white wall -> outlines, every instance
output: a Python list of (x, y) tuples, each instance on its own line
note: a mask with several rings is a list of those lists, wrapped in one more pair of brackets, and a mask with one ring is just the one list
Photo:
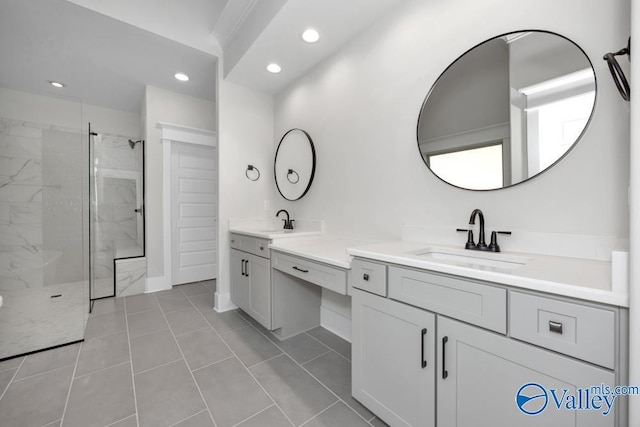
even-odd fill
[[(402, 225), (424, 225), (450, 227), (453, 236), (457, 227), (465, 226), (474, 207), (484, 210), (487, 229), (628, 237), (629, 123), (628, 106), (620, 99), (601, 55), (625, 44), (629, 33), (629, 0), (602, 1), (594, 0), (540, 0), (432, 1), (416, 0), (396, 10), (277, 96), (275, 100), (275, 131), (278, 138), (289, 128), (298, 127), (309, 132), (315, 144), (318, 162), (313, 186), (302, 201), (286, 202), (277, 194), (275, 203), (289, 210), (293, 217), (325, 219), (327, 234), (357, 238), (387, 240), (400, 239)], [(595, 67), (599, 90), (593, 119), (583, 140), (557, 166), (528, 182), (500, 191), (476, 192), (458, 189), (442, 182), (426, 168), (418, 153), (416, 138), (416, 122), (424, 98), (441, 72), (461, 54), (478, 43), (496, 35), (521, 29), (540, 29), (556, 32), (573, 40), (585, 50)], [(504, 238), (501, 245), (508, 250), (510, 238)], [(349, 318), (349, 311), (346, 305), (340, 314)], [(323, 308), (331, 302), (323, 297)], [(460, 244), (464, 244), (465, 236), (460, 235)], [(323, 326), (330, 326), (324, 317)]]
[[(603, 54), (624, 44), (629, 34), (629, 0), (602, 2), (597, 0), (535, 1), (490, 0), (479, 2), (456, 0), (437, 2), (416, 0), (370, 28), (356, 40), (276, 97), (275, 108), (275, 128), (277, 137), (293, 126), (307, 130), (315, 142), (318, 163), (315, 180), (309, 193), (301, 201), (286, 203), (277, 195), (276, 204), (284, 204), (294, 217), (324, 218), (328, 235), (343, 235), (366, 238), (399, 239), (402, 224), (425, 224), (455, 228), (466, 223), (473, 207), (484, 210), (488, 230), (497, 229), (586, 234), (627, 237), (628, 232), (627, 187), (628, 183), (629, 121), (628, 108), (618, 95), (601, 58)], [(421, 104), (434, 81), (451, 61), (483, 39), (519, 29), (542, 29), (560, 33), (581, 45), (595, 65), (599, 89), (594, 118), (583, 140), (558, 166), (528, 182), (505, 190), (485, 192), (459, 190), (439, 181), (422, 163), (416, 145), (416, 122)], [(503, 244), (508, 248), (508, 237)]]
[(145, 177), (145, 236), (146, 242), (147, 276), (150, 281), (164, 276), (163, 251), (163, 205), (162, 195), (163, 161), (161, 137), (161, 132), (157, 125), (161, 121), (212, 131), (216, 131), (216, 109), (214, 103), (204, 100), (179, 94), (147, 85), (143, 110), (146, 116), (145, 125)]
[(110, 109), (86, 104), (82, 104), (80, 100), (73, 98), (55, 97), (44, 95), (39, 95), (7, 89), (0, 87), (0, 116), (16, 120), (24, 120), (44, 124), (49, 124), (69, 129), (79, 129), (86, 130), (88, 121), (92, 123), (93, 130), (99, 133), (115, 134), (123, 136), (138, 137), (140, 133), (140, 116), (134, 113)]
[[(230, 279), (228, 221), (232, 218), (253, 218), (273, 215), (274, 210), (264, 211), (264, 200), (273, 201), (275, 187), (273, 173), (274, 147), (273, 118), (273, 97), (223, 80), (219, 84), (219, 210), (218, 216), (219, 234), (218, 250), (219, 258), (219, 266), (215, 304), (216, 310), (223, 311), (231, 307), (229, 279)], [(258, 181), (251, 181), (246, 178), (245, 172), (249, 163), (259, 169), (261, 175)]]

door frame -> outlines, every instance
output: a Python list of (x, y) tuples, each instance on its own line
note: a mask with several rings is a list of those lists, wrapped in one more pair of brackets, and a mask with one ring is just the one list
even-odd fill
[(192, 144), (211, 147), (217, 150), (217, 133), (213, 131), (190, 127), (161, 121), (155, 126), (161, 130), (161, 138), (163, 157), (163, 174), (162, 187), (163, 207), (162, 211), (163, 231), (163, 275), (162, 282), (157, 284), (153, 290), (171, 289), (172, 285), (172, 221), (171, 208), (172, 204), (171, 191), (171, 151), (173, 142)]

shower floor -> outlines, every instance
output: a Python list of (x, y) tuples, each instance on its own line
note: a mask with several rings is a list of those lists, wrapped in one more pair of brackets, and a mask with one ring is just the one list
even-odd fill
[(0, 359), (75, 341), (82, 339), (88, 315), (88, 285), (86, 281), (44, 286), (40, 288), (16, 291), (1, 291), (4, 301), (0, 311)]

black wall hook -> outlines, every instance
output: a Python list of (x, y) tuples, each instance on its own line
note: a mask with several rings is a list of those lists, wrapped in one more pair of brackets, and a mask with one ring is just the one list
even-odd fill
[[(260, 177), (260, 172), (257, 167), (256, 167), (252, 165), (248, 165), (246, 170), (245, 173), (246, 177), (250, 180), (253, 181), (257, 181)], [(255, 178), (251, 178), (249, 175), (249, 171), (254, 171), (258, 174), (257, 175)]]
[[(298, 183), (300, 178), (298, 173), (294, 170), (292, 169), (288, 169), (287, 178), (287, 179), (290, 183), (294, 184)], [(296, 176), (292, 179), (291, 177), (295, 176), (294, 175)]]
[(631, 42), (629, 37), (627, 46), (619, 51), (605, 54), (603, 58), (607, 63), (615, 84), (620, 94), (625, 101), (629, 102), (631, 94), (630, 91), (630, 86), (622, 69), (614, 56), (627, 55), (630, 61), (631, 49)]

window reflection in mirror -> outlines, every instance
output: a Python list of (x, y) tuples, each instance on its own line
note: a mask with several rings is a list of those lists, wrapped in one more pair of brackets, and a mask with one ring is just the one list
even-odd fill
[(497, 144), (478, 148), (473, 148), (441, 154), (436, 154), (428, 156), (428, 163), (432, 171), (441, 178), (448, 182), (456, 182), (459, 186), (470, 189), (481, 190), (491, 189), (503, 186), (503, 146), (501, 142)]
[(489, 190), (513, 185), (537, 175), (557, 162), (575, 145), (587, 126), (594, 107), (596, 86), (595, 77), (590, 61), (579, 47), (564, 37), (544, 31), (525, 31), (498, 36), (471, 49), (449, 66), (436, 81), (423, 105), (418, 122), (418, 145), (425, 164), (441, 179), (458, 187), (476, 190)]

